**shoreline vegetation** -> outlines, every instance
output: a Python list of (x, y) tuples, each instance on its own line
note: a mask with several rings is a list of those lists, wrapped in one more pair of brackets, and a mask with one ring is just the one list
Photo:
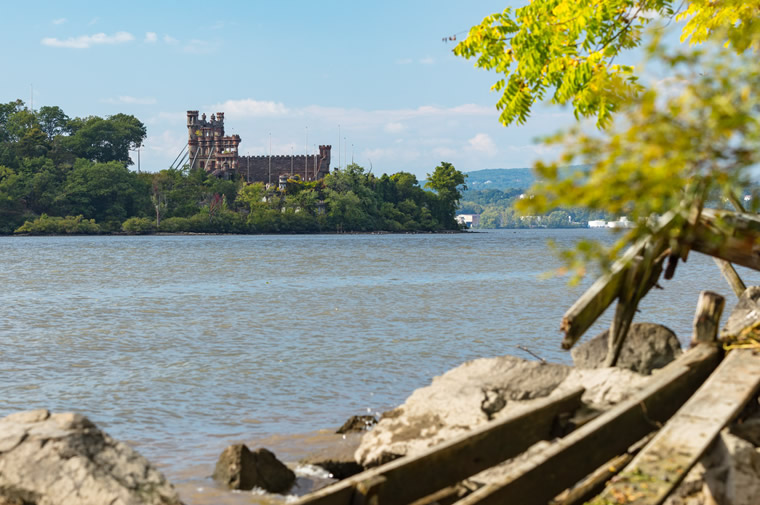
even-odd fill
[(126, 233), (246, 233), (393, 232), (431, 232), (460, 230), (455, 216), (466, 176), (449, 163), (443, 161), (428, 177), (423, 189), (415, 175), (406, 172), (377, 176), (355, 163), (336, 170), (318, 181), (304, 181), (297, 175), (275, 184), (218, 178), (201, 169), (191, 170), (187, 166), (142, 173), (130, 170), (130, 151), (140, 148), (146, 136), (146, 127), (134, 116), (121, 114), (105, 117), (70, 118), (58, 106), (45, 106), (35, 111), (18, 100), (0, 105), (0, 234), (60, 235)]

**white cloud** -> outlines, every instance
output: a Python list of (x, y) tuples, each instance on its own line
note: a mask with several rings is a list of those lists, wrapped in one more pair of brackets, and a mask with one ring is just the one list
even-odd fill
[(384, 128), (386, 132), (391, 133), (398, 133), (402, 132), (406, 128), (402, 123), (398, 122), (391, 122), (386, 124)]
[(144, 98), (128, 96), (120, 96), (116, 98), (110, 98), (101, 100), (106, 103), (123, 104), (127, 104), (150, 105), (156, 103), (156, 99), (152, 97), (146, 97)]
[(424, 65), (431, 65), (433, 64), (435, 60), (431, 57), (427, 57), (420, 59), (419, 62)]
[(228, 100), (222, 103), (210, 106), (208, 109), (225, 112), (228, 118), (229, 116), (241, 118), (246, 117), (266, 117), (283, 116), (289, 114), (290, 110), (281, 102), (267, 101), (259, 101), (251, 99), (244, 99), (240, 100)]
[(144, 42), (147, 43), (155, 43), (157, 40), (157, 34), (154, 32), (147, 32), (145, 36)]
[(84, 35), (77, 37), (73, 37), (63, 40), (55, 38), (43, 38), (41, 42), (45, 46), (66, 48), (85, 49), (95, 45), (108, 45), (124, 43), (134, 40), (134, 36), (127, 32), (118, 32), (113, 35), (107, 35), (104, 33), (99, 33), (92, 35)]
[(52, 21), (52, 23), (56, 25), (60, 25), (66, 22), (68, 20), (65, 18), (60, 18)]
[(404, 59), (400, 59), (396, 60), (396, 64), (403, 65), (407, 65), (412, 63), (414, 61), (410, 58), (402, 58)]
[(98, 23), (99, 19), (100, 18), (94, 17), (96, 18), (91, 19), (88, 25), (94, 25)]
[(165, 43), (172, 45), (177, 44), (178, 42), (178, 40), (169, 35), (164, 35), (163, 39)]
[(469, 149), (479, 153), (488, 154), (486, 155), (492, 156), (497, 153), (497, 149), (493, 141), (489, 135), (484, 133), (479, 133), (474, 137), (468, 140)]

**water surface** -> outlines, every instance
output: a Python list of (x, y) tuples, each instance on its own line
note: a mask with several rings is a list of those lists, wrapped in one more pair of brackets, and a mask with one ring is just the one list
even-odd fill
[[(560, 317), (584, 289), (567, 287), (565, 278), (542, 279), (539, 275), (559, 265), (545, 243), (549, 237), (564, 247), (581, 238), (604, 236), (602, 230), (502, 230), (485, 233), (418, 235), (3, 237), (0, 243), (0, 415), (33, 408), (83, 412), (116, 438), (127, 440), (160, 465), (171, 479), (195, 488), (206, 486), (216, 457), (228, 443), (278, 440), (285, 451), (292, 449), (287, 437), (339, 426), (349, 415), (381, 412), (403, 402), (412, 391), (461, 362), (478, 357), (511, 354), (534, 359), (515, 347), (521, 345), (549, 360), (570, 363), (569, 354), (560, 350)], [(687, 342), (699, 290), (712, 289), (726, 295), (730, 309), (734, 298), (711, 259), (692, 254), (687, 264), (680, 265), (674, 281), (660, 281), (666, 289), (648, 295), (636, 320), (665, 323)], [(588, 333), (596, 334), (610, 324), (608, 315)], [(740, 271), (748, 284), (757, 282), (757, 272)]]

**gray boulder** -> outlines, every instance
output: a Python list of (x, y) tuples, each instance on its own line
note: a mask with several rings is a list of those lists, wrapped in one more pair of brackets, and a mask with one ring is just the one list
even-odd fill
[(760, 450), (749, 442), (733, 435), (725, 428), (701, 460), (687, 475), (679, 486), (664, 503), (664, 505), (756, 505), (760, 496)]
[(353, 415), (336, 431), (337, 434), (341, 434), (361, 432), (368, 430), (378, 422), (374, 415)]
[(582, 400), (593, 408), (603, 409), (627, 398), (630, 392), (642, 387), (648, 378), (627, 370), (613, 368), (593, 370), (576, 370), (564, 365), (527, 361), (511, 355), (493, 358), (482, 358), (467, 362), (434, 379), (431, 385), (416, 390), (403, 405), (384, 414), (379, 423), (362, 437), (361, 443), (355, 454), (356, 461), (364, 467), (376, 466), (402, 456), (418, 454), (428, 448), (467, 432), (488, 422), (530, 407), (538, 398), (563, 394), (580, 385), (587, 388)]
[(142, 504), (182, 505), (173, 487), (157, 469), (130, 447), (109, 437), (84, 416), (72, 413), (52, 414), (45, 409), (12, 414), (0, 420), (0, 503), (31, 505), (134, 505)]
[[(344, 479), (349, 477), (362, 471), (363, 467), (354, 460), (354, 453), (358, 447), (360, 442), (361, 436), (356, 433), (350, 433), (339, 437), (337, 436), (330, 444), (315, 451), (300, 460), (301, 464), (313, 465), (323, 468), (328, 472), (336, 479)], [(365, 429), (362, 433), (366, 433)]]
[(742, 294), (736, 306), (732, 311), (728, 318), (720, 336), (724, 339), (738, 337), (742, 330), (750, 326), (754, 326), (760, 318), (760, 286), (750, 286)]
[(295, 473), (277, 459), (272, 452), (263, 447), (251, 452), (245, 444), (236, 444), (226, 448), (220, 456), (212, 475), (213, 479), (231, 489), (248, 490), (258, 487), (273, 493), (280, 493), (288, 491), (296, 480)]
[[(664, 367), (681, 354), (681, 346), (674, 332), (662, 325), (651, 323), (635, 323), (631, 326), (620, 353), (616, 367), (628, 369), (641, 374), (651, 374), (652, 370)], [(608, 329), (595, 337), (573, 348), (571, 353), (575, 366), (579, 368), (603, 368), (608, 348)]]

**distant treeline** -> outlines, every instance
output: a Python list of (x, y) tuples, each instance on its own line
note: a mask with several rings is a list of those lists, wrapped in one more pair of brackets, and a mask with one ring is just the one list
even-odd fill
[(67, 234), (182, 232), (220, 233), (300, 233), (330, 231), (381, 231), (404, 232), (457, 230), (455, 215), (466, 176), (444, 161), (427, 178), (426, 189), (421, 188), (415, 176), (404, 172), (376, 177), (355, 163), (318, 181), (306, 182), (295, 176), (282, 188), (257, 183), (247, 184), (240, 180), (224, 180), (187, 167), (166, 169), (155, 173), (137, 173), (131, 170), (130, 150), (141, 144), (146, 136), (145, 126), (134, 116), (122, 114), (106, 117), (69, 118), (59, 107), (43, 107), (33, 112), (19, 100), (0, 105), (0, 233)]
[(480, 228), (571, 228), (587, 226), (588, 221), (598, 219), (613, 220), (618, 218), (599, 211), (590, 211), (586, 209), (569, 209), (559, 208), (544, 216), (523, 216), (514, 210), (514, 204), (522, 196), (528, 195), (527, 189), (518, 188), (501, 189), (469, 190), (463, 192), (459, 213), (467, 213), (480, 214)]

